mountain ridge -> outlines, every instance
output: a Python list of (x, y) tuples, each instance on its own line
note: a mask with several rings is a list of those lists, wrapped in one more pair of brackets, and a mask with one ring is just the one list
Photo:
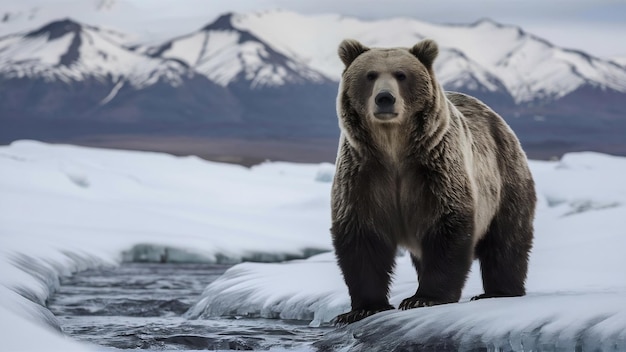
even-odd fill
[[(501, 24), (495, 21), (483, 19), (472, 24), (451, 26), (428, 23), (408, 18), (396, 18), (367, 21), (345, 17), (330, 18), (324, 15), (308, 16), (286, 11), (268, 11), (260, 14), (239, 14), (235, 22), (240, 27), (254, 32), (266, 41), (278, 40), (284, 46), (297, 53), (305, 60), (309, 60), (314, 68), (330, 77), (338, 78), (341, 71), (341, 63), (333, 56), (337, 44), (342, 38), (352, 37), (370, 46), (402, 46), (407, 47), (424, 38), (429, 38), (437, 40), (442, 52), (451, 49), (459, 51), (505, 83), (510, 94), (515, 97), (517, 102), (532, 101), (542, 89), (548, 92), (555, 91), (549, 82), (544, 85), (538, 85), (536, 81), (544, 74), (533, 76), (531, 71), (539, 64), (550, 73), (568, 77), (565, 66), (582, 56), (584, 61), (589, 58), (597, 64), (613, 66), (609, 61), (572, 49), (562, 49), (546, 40), (524, 31), (521, 27)], [(313, 37), (319, 34), (311, 28), (326, 27), (320, 37), (328, 46), (317, 46), (326, 50), (320, 56), (331, 59), (326, 62), (316, 56), (316, 52), (308, 48), (297, 48), (297, 41), (313, 41)], [(308, 33), (310, 37), (298, 38), (290, 37), (286, 39), (280, 37), (283, 23), (299, 23), (301, 33)], [(626, 93), (626, 83), (620, 85), (601, 82), (608, 77), (593, 78), (585, 76), (584, 78)], [(529, 54), (550, 56), (552, 68), (545, 65), (546, 60), (537, 59), (532, 63), (528, 59)], [(524, 74), (516, 77), (506, 77), (508, 73), (520, 70), (519, 64), (530, 63)], [(620, 78), (620, 82), (626, 82), (626, 69), (616, 66), (612, 73)], [(585, 83), (580, 79), (576, 84), (558, 90), (564, 95)], [(489, 54), (485, 55), (485, 42), (489, 43)], [(524, 46), (545, 46), (545, 48), (529, 47)], [(493, 54), (493, 50), (502, 52), (497, 55)], [(442, 67), (436, 63), (436, 71)], [(520, 59), (516, 54), (526, 56)], [(586, 66), (582, 71), (589, 71)]]
[[(397, 18), (369, 21), (340, 16), (328, 22), (329, 15), (306, 16), (288, 11), (267, 11), (259, 13), (245, 14), (226, 13), (194, 32), (168, 40), (159, 45), (142, 48), (137, 44), (130, 50), (128, 46), (120, 45), (123, 49), (156, 59), (171, 59), (199, 71), (220, 85), (226, 85), (234, 77), (212, 77), (210, 72), (219, 71), (225, 63), (219, 62), (202, 69), (197, 61), (205, 59), (205, 53), (209, 39), (203, 39), (195, 62), (186, 58), (184, 53), (172, 53), (172, 45), (201, 34), (207, 35), (212, 32), (230, 32), (236, 34), (235, 44), (256, 43), (261, 45), (257, 58), (267, 53), (282, 60), (282, 67), (291, 70), (291, 75), (308, 80), (319, 81), (327, 79), (338, 81), (342, 68), (334, 52), (337, 45), (315, 45), (324, 48), (324, 52), (314, 52), (310, 49), (297, 48), (292, 34), (287, 40), (275, 37), (278, 20), (286, 16), (288, 20), (306, 23), (305, 19), (320, 27), (334, 22), (333, 38), (321, 34), (321, 41), (338, 42), (345, 37), (356, 37), (351, 35), (354, 30), (344, 30), (345, 34), (335, 30), (345, 21), (358, 25), (364, 44), (374, 46), (384, 40), (385, 35), (374, 37), (370, 34), (381, 26), (394, 27), (389, 24), (405, 23), (409, 30), (402, 29), (404, 38), (392, 38), (386, 46), (392, 46), (401, 41), (406, 46), (424, 38), (445, 37), (440, 32), (446, 29), (476, 29), (483, 32), (497, 28), (509, 33), (491, 33), (493, 37), (505, 35), (518, 37), (518, 42), (495, 55), (483, 55), (479, 46), (471, 45), (454, 45), (460, 40), (439, 40), (442, 56), (436, 63), (436, 72), (444, 69), (443, 61), (453, 59), (464, 61), (465, 70), (458, 68), (455, 72), (442, 75), (444, 86), (453, 81), (458, 81), (460, 76), (473, 74), (474, 83), (495, 91), (493, 84), (504, 87), (517, 103), (521, 103), (561, 97), (583, 85), (590, 84), (626, 93), (626, 68), (614, 60), (605, 60), (576, 49), (560, 48), (546, 40), (526, 32), (518, 26), (501, 24), (491, 19), (482, 19), (468, 25), (445, 25), (431, 24), (408, 18)], [(69, 18), (47, 24), (27, 33), (26, 37), (35, 37), (47, 32), (50, 40), (58, 39), (71, 33), (77, 34), (82, 31), (102, 32), (96, 27), (85, 25)], [(547, 78), (545, 84), (531, 72), (538, 68), (542, 70), (541, 75), (561, 76), (556, 78)], [(69, 52), (64, 62), (68, 63), (78, 54)], [(75, 35), (73, 43), (75, 47), (79, 46), (80, 36)], [(473, 40), (482, 33), (468, 35), (466, 31), (465, 37)], [(363, 26), (373, 26), (369, 32), (361, 30)], [(568, 82), (567, 86), (558, 86), (557, 81)], [(539, 58), (528, 59), (529, 52)], [(281, 85), (282, 80), (269, 84)], [(248, 74), (247, 80), (251, 80), (253, 74)], [(309, 37), (315, 32), (309, 29)], [(299, 42), (309, 38), (297, 38)], [(10, 60), (4, 60), (5, 67)], [(278, 45), (271, 39), (277, 39)]]
[[(183, 62), (189, 67), (220, 85), (227, 86), (234, 80), (241, 79), (240, 75), (244, 75), (243, 79), (250, 82), (251, 87), (281, 85), (287, 82), (296, 83), (306, 81), (321, 82), (327, 79), (322, 75), (296, 60), (281, 53), (249, 31), (236, 28), (232, 22), (233, 13), (228, 13), (219, 17), (213, 22), (192, 33), (172, 39), (158, 46), (146, 49), (146, 53), (152, 57), (173, 59)], [(184, 47), (184, 52), (179, 51), (176, 47)], [(192, 48), (190, 42), (195, 42), (195, 48)]]
[[(100, 135), (106, 130), (108, 134), (143, 133), (186, 136), (271, 139), (334, 140), (338, 134), (334, 103), (342, 67), (336, 53), (337, 44), (346, 37), (356, 38), (368, 46), (409, 46), (425, 38), (435, 39), (440, 44), (440, 54), (435, 63), (436, 74), (445, 89), (463, 92), (480, 98), (503, 116), (516, 131), (525, 146), (562, 151), (592, 149), (626, 154), (626, 67), (613, 60), (605, 60), (581, 51), (561, 48), (518, 27), (483, 19), (468, 25), (443, 25), (402, 18), (367, 21), (339, 15), (304, 15), (287, 11), (266, 11), (246, 14), (227, 13), (188, 33), (174, 36), (157, 44), (130, 43), (131, 34), (117, 32), (65, 18), (27, 31), (0, 37), (0, 121), (8, 127), (0, 135), (0, 143), (36, 135), (45, 139), (46, 133), (62, 141)], [(64, 122), (58, 127), (50, 125), (50, 121)], [(327, 147), (334, 152), (336, 144)]]
[(168, 80), (173, 86), (181, 81), (174, 72), (184, 70), (167, 60), (156, 58), (151, 59), (128, 49), (111, 39), (99, 28), (82, 24), (67, 17), (26, 33), (0, 37), (0, 74), (7, 78), (15, 78), (28, 77), (67, 82), (76, 81), (92, 78), (114, 82), (125, 80), (133, 86), (141, 87), (153, 84), (160, 79)]

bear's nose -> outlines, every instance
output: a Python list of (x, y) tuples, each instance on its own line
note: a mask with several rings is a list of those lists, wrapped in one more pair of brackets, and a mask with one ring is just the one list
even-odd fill
[(380, 107), (383, 108), (387, 108), (392, 106), (395, 102), (395, 97), (388, 91), (381, 91), (376, 95), (375, 100), (375, 104)]

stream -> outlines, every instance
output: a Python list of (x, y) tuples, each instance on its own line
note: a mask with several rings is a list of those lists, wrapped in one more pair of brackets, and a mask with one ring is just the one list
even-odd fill
[(185, 264), (125, 263), (117, 267), (87, 270), (61, 280), (61, 288), (48, 300), (48, 307), (59, 320), (64, 333), (74, 339), (93, 344), (125, 350), (137, 349), (152, 350), (266, 350), (272, 348), (287, 350), (310, 350), (310, 344), (320, 339), (330, 328), (310, 328), (307, 322), (270, 319), (235, 317), (222, 317), (204, 320), (188, 320), (182, 316), (197, 300), (206, 286), (225, 272), (231, 266), (210, 264)]

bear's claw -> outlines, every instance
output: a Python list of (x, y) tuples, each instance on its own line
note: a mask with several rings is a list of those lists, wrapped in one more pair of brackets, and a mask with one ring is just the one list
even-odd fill
[(335, 326), (342, 326), (350, 324), (358, 321), (375, 314), (380, 312), (394, 309), (395, 308), (392, 306), (369, 310), (365, 309), (353, 310), (347, 313), (341, 314), (334, 318), (333, 322)]
[(473, 296), (470, 300), (470, 301), (474, 301), (482, 299), (491, 298), (493, 297), (486, 294), (479, 294), (481, 295)]
[(406, 310), (416, 308), (425, 307), (429, 307), (442, 304), (451, 303), (451, 302), (438, 301), (426, 298), (413, 296), (403, 300), (399, 306), (399, 310)]
[(479, 295), (471, 297), (470, 301), (483, 300), (481, 299), (495, 298), (514, 297), (522, 296), (525, 294), (490, 294), (484, 293)]
[(433, 302), (420, 300), (418, 299), (406, 298), (408, 299), (403, 300), (400, 305), (399, 308), (401, 310), (405, 310), (422, 307), (426, 307), (433, 306)]

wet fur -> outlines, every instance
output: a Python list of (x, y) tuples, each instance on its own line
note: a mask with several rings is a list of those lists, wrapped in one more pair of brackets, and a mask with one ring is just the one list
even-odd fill
[[(478, 100), (460, 93), (444, 93), (434, 76), (432, 64), (437, 54), (437, 45), (431, 41), (424, 41), (409, 49), (369, 49), (354, 41), (343, 41), (338, 54), (346, 65), (339, 91), (337, 105), (341, 131), (336, 173), (332, 190), (332, 234), (336, 255), (351, 297), (352, 311), (337, 317), (337, 323), (344, 324), (356, 321), (382, 310), (393, 309), (388, 300), (388, 292), (395, 261), (396, 250), (400, 246), (409, 249), (417, 273), (419, 285), (415, 295), (404, 300), (400, 305), (402, 309), (458, 302), (474, 256), (480, 260), (484, 291), (478, 298), (524, 295), (528, 256), (532, 245), (535, 198), (534, 185), (525, 156), (516, 137), (500, 116)], [(399, 86), (404, 114), (390, 122), (375, 121), (366, 102), (372, 93), (362, 79), (365, 72), (375, 69), (379, 71), (399, 68), (409, 72), (408, 83)]]

